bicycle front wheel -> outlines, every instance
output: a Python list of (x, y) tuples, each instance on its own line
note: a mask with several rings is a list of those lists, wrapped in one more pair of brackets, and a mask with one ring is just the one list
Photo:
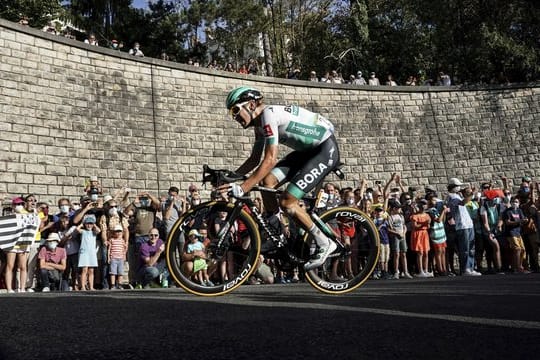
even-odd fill
[[(261, 241), (257, 226), (252, 218), (245, 210), (241, 210), (235, 218), (231, 220), (231, 214), (235, 208), (234, 204), (221, 201), (211, 201), (200, 205), (182, 215), (175, 223), (168, 236), (166, 248), (166, 258), (170, 274), (175, 283), (191, 294), (205, 296), (217, 296), (231, 292), (245, 282), (255, 270), (259, 258)], [(205, 247), (206, 258), (198, 258), (194, 260), (190, 254), (188, 234), (192, 229), (200, 230), (207, 227), (208, 236), (202, 241)], [(224, 236), (218, 236), (220, 228), (226, 224), (231, 224)]]
[[(361, 286), (370, 276), (374, 270), (379, 256), (380, 241), (377, 228), (369, 216), (357, 208), (347, 207), (338, 207), (326, 211), (320, 215), (321, 220), (334, 232), (336, 239), (346, 246), (347, 253), (337, 257), (329, 257), (325, 263), (319, 268), (306, 272), (306, 279), (311, 285), (320, 291), (329, 294), (341, 294), (349, 292)], [(307, 235), (303, 238), (306, 243), (305, 249), (314, 248), (313, 240)]]

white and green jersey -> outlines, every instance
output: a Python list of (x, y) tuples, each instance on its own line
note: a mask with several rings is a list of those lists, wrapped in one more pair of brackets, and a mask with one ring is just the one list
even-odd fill
[(258, 141), (264, 141), (264, 145), (269, 145), (281, 143), (297, 151), (303, 151), (317, 147), (331, 136), (334, 131), (334, 127), (332, 123), (322, 116), (295, 105), (285, 106), (280, 106), (272, 105), (265, 108), (261, 116), (261, 127), (255, 131), (259, 132)]

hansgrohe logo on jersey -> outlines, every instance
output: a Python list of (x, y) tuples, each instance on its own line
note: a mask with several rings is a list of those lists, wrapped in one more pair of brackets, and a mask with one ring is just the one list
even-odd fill
[(287, 128), (287, 132), (296, 134), (315, 139), (321, 140), (326, 130), (323, 126), (312, 126), (299, 123), (295, 122), (290, 122)]

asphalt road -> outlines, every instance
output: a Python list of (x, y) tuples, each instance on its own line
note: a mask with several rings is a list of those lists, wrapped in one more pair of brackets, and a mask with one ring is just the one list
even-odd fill
[(0, 359), (94, 359), (406, 359), (532, 359), (540, 357), (540, 274), (524, 275), (496, 275), (473, 278), (447, 278), (400, 280), (371, 280), (354, 293), (340, 296), (325, 295), (304, 284), (243, 286), (237, 291), (222, 297), (204, 298), (187, 294), (179, 289), (166, 289), (64, 293), (0, 294), (1, 313)]

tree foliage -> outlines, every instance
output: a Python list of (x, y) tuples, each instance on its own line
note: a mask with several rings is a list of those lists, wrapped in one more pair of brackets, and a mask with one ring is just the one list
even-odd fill
[[(119, 39), (130, 45), (137, 40), (147, 56), (157, 57), (164, 51), (177, 61), (185, 62), (189, 58), (196, 58), (202, 65), (216, 59), (221, 63), (231, 62), (237, 66), (254, 57), (263, 63), (262, 39), (268, 39), (270, 51), (265, 56), (272, 61), (275, 76), (284, 75), (291, 66), (301, 68), (304, 76), (312, 69), (320, 74), (335, 69), (342, 72), (344, 76), (360, 70), (364, 72), (376, 71), (383, 82), (387, 74), (391, 74), (402, 84), (409, 75), (434, 78), (440, 70), (450, 74), (456, 83), (523, 81), (539, 79), (540, 73), (540, 4), (534, 1), (520, 0), (449, 0), (438, 2), (427, 0), (191, 0), (150, 1), (147, 10), (133, 9), (131, 0), (73, 0), (65, 2), (66, 13), (75, 25), (89, 32), (94, 32), (100, 40)], [(0, 16), (16, 22), (23, 16), (28, 16), (31, 26), (40, 27), (55, 14), (62, 16), (58, 0), (5, 0), (0, 3)]]
[(52, 19), (62, 16), (63, 10), (58, 0), (2, 0), (0, 3), (0, 17), (15, 22), (19, 22), (22, 18), (27, 19), (29, 26), (41, 28), (45, 25)]

